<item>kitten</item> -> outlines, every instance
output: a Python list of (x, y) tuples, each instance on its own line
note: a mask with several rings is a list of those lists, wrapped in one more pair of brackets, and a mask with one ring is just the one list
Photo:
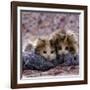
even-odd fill
[(76, 33), (74, 33), (71, 31), (60, 30), (56, 31), (53, 35), (53, 38), (56, 40), (54, 40), (56, 44), (56, 48), (57, 54), (62, 55), (60, 54), (64, 54), (73, 53), (71, 54), (76, 55), (78, 52), (78, 43), (77, 38), (75, 34)]
[(37, 53), (39, 54), (48, 60), (50, 60), (50, 61), (56, 58), (56, 52), (54, 43), (51, 39), (44, 37), (46, 38), (38, 38), (37, 43), (35, 47), (36, 54)]

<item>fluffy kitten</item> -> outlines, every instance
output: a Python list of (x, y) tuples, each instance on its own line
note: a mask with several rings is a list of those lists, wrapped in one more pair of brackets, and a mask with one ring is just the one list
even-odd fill
[(54, 43), (51, 39), (44, 37), (46, 38), (38, 38), (37, 43), (35, 47), (36, 54), (37, 53), (39, 54), (48, 60), (50, 60), (50, 61), (56, 58), (56, 52)]
[(68, 31), (63, 30), (59, 30), (55, 32), (52, 37), (53, 37), (54, 41), (55, 41), (56, 45), (57, 54), (61, 55), (62, 54), (66, 54), (71, 53), (75, 55), (78, 53), (78, 41), (76, 36), (74, 32), (73, 34), (73, 32), (68, 30)]

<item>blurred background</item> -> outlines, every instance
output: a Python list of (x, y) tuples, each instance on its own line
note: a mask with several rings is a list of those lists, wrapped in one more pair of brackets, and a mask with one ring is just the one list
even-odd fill
[(79, 31), (79, 13), (70, 13), (56, 12), (58, 13), (54, 12), (43, 12), (42, 10), (42, 12), (25, 10), (24, 12), (22, 9), (21, 14), (21, 26), (22, 34), (25, 35), (27, 33), (31, 33), (33, 35), (40, 35), (38, 36), (44, 35), (48, 35), (52, 33), (52, 32), (57, 30), (60, 29), (72, 30), (78, 33)]

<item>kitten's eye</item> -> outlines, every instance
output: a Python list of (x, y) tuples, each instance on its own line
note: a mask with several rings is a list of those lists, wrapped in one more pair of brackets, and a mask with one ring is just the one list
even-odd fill
[(53, 53), (54, 53), (54, 49), (53, 51), (50, 52)]
[(67, 46), (66, 45), (65, 50), (68, 50), (70, 48)]
[(60, 46), (57, 48), (60, 50), (63, 48)]
[(48, 52), (44, 51), (42, 52), (45, 54)]

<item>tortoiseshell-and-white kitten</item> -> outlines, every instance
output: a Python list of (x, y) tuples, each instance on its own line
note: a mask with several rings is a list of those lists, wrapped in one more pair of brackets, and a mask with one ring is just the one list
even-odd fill
[(50, 61), (54, 59), (56, 59), (56, 54), (55, 45), (53, 41), (51, 39), (47, 38), (38, 38), (37, 43), (35, 47), (35, 49), (38, 54), (42, 56), (48, 60), (50, 60)]
[(62, 30), (58, 30), (60, 31), (56, 31), (53, 35), (54, 40), (55, 39), (57, 54), (59, 55), (63, 54), (72, 53), (74, 55), (76, 55), (78, 52), (78, 48), (79, 44), (78, 46), (78, 41), (76, 36), (74, 32), (73, 34), (73, 32), (69, 30), (68, 31)]

